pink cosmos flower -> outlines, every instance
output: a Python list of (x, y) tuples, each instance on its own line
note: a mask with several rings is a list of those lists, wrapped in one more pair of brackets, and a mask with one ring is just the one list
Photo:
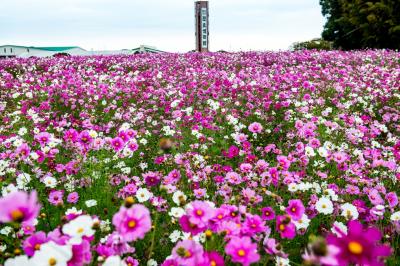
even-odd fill
[(253, 133), (261, 133), (263, 129), (262, 125), (261, 124), (257, 122), (254, 122), (248, 126), (248, 130)]
[(228, 172), (226, 175), (226, 179), (229, 183), (234, 184), (240, 184), (242, 182), (242, 178), (241, 177), (238, 173), (234, 172)]
[(127, 143), (131, 137), (128, 135), (126, 131), (122, 130), (118, 132), (118, 137), (125, 143)]
[(385, 197), (388, 202), (390, 207), (393, 208), (397, 206), (399, 201), (397, 196), (396, 192), (390, 192), (385, 196), (387, 197)]
[(264, 232), (267, 230), (267, 226), (265, 225), (265, 221), (262, 220), (260, 216), (256, 215), (247, 214), (244, 222), (243, 225), (242, 231), (248, 235), (251, 236), (258, 233)]
[(18, 154), (22, 159), (26, 159), (29, 156), (30, 152), (30, 147), (25, 143), (21, 144), (16, 150), (16, 154)]
[(287, 258), (288, 256), (287, 254), (283, 252), (281, 245), (273, 238), (270, 238), (266, 237), (263, 242), (263, 246), (266, 253), (272, 255), (279, 256), (277, 257)]
[(294, 221), (300, 220), (305, 211), (305, 208), (301, 200), (295, 199), (291, 200), (289, 200), (288, 207), (286, 208), (286, 212)]
[(273, 220), (275, 217), (275, 213), (272, 207), (265, 207), (261, 209), (262, 213), (262, 217), (263, 219), (268, 221), (269, 220)]
[(54, 190), (49, 193), (48, 201), (53, 205), (62, 205), (63, 203), (63, 201), (64, 191), (60, 190)]
[(381, 232), (376, 227), (364, 228), (360, 222), (353, 220), (348, 223), (348, 230), (347, 234), (340, 232), (340, 236), (338, 236), (331, 234), (327, 237), (328, 244), (335, 246), (340, 250), (336, 256), (340, 266), (352, 264), (365, 265), (377, 265), (375, 266), (385, 265), (381, 258), (387, 257), (391, 255), (391, 250), (389, 246), (378, 244), (382, 237)]
[(67, 263), (68, 266), (88, 265), (91, 261), (92, 257), (90, 245), (89, 241), (85, 239), (83, 239), (81, 243), (81, 244), (72, 246), (72, 253), (73, 253), (72, 257)]
[(47, 242), (47, 238), (45, 233), (41, 231), (39, 231), (25, 239), (23, 243), (23, 249), (27, 256), (33, 256), (36, 251), (41, 249), (40, 248), (41, 244), (42, 244)]
[(113, 224), (118, 232), (123, 236), (126, 241), (134, 241), (138, 239), (143, 239), (145, 235), (151, 228), (151, 219), (149, 210), (143, 205), (139, 204), (135, 204), (128, 208), (122, 206), (118, 212), (114, 215), (112, 220)]
[(161, 180), (162, 175), (158, 172), (154, 172), (150, 171), (148, 172), (143, 174), (143, 177), (146, 183), (146, 185), (151, 186), (155, 186), (159, 184)]
[(67, 201), (68, 203), (72, 203), (74, 204), (78, 202), (79, 198), (79, 194), (76, 192), (72, 192), (70, 193), (69, 193), (67, 197)]
[(204, 262), (205, 258), (204, 254), (204, 250), (202, 246), (196, 242), (192, 240), (182, 240), (184, 241), (179, 241), (173, 249), (172, 252), (172, 257), (178, 264), (179, 265), (192, 266), (196, 266), (200, 265)]
[(209, 251), (211, 252), (206, 252), (206, 262), (201, 265), (202, 266), (225, 266), (224, 260), (223, 258), (218, 252), (214, 251)]
[(70, 141), (71, 142), (73, 143), (77, 141), (78, 134), (76, 130), (71, 128), (66, 131), (65, 132), (63, 137), (66, 142)]
[(92, 138), (87, 130), (84, 130), (79, 134), (77, 139), (80, 144), (85, 148), (88, 148), (93, 141), (93, 138)]
[(190, 233), (193, 235), (196, 235), (206, 230), (206, 227), (200, 226), (197, 225), (190, 222), (189, 217), (188, 215), (184, 215), (180, 217), (179, 222), (183, 232)]
[(226, 254), (231, 256), (233, 262), (241, 263), (244, 266), (249, 266), (251, 263), (258, 262), (260, 258), (259, 254), (257, 252), (257, 244), (251, 242), (251, 241), (250, 237), (233, 237), (228, 243), (225, 248), (225, 250)]
[(373, 188), (370, 192), (369, 190), (368, 196), (372, 204), (376, 206), (377, 205), (382, 205), (384, 204), (384, 200), (383, 199), (379, 193), (378, 190), (374, 189)]
[(278, 164), (278, 168), (284, 170), (288, 170), (291, 164), (291, 163), (286, 156), (278, 155), (277, 158)]
[(125, 262), (127, 266), (139, 266), (139, 264), (138, 260), (133, 258), (134, 257), (127, 257), (126, 259), (125, 257)]
[(231, 146), (230, 146), (227, 152), (224, 149), (222, 152), (224, 156), (231, 159), (239, 155), (239, 150), (240, 152), (239, 148), (233, 145)]
[(124, 146), (124, 142), (122, 138), (118, 137), (114, 138), (113, 138), (110, 143), (112, 147), (116, 152), (122, 150)]
[(197, 201), (193, 201), (190, 205), (189, 204), (186, 211), (189, 218), (190, 223), (198, 225), (199, 227), (203, 227), (207, 225), (208, 221), (214, 217), (214, 210), (207, 202), (201, 201), (195, 200)]
[(28, 193), (20, 191), (16, 191), (0, 199), (0, 222), (4, 223), (13, 222), (22, 222), (27, 225), (32, 224), (34, 219), (36, 218), (40, 210), (40, 204), (38, 204), (36, 191), (31, 192), (30, 196)]
[(276, 219), (276, 230), (281, 234), (279, 235), (283, 238), (293, 239), (296, 235), (296, 228), (294, 223), (292, 221), (291, 223), (291, 218), (288, 216), (277, 216)]
[(51, 136), (49, 133), (45, 132), (41, 132), (38, 134), (34, 136), (35, 140), (39, 142), (39, 144), (43, 147), (45, 146), (50, 142)]
[(333, 160), (339, 164), (340, 164), (346, 161), (347, 159), (347, 154), (342, 152), (335, 152), (333, 155)]

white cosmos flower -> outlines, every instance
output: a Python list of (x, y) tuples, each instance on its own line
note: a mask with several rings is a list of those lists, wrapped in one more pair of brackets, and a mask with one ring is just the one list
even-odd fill
[(8, 185), (4, 187), (2, 187), (2, 196), (4, 197), (9, 194), (18, 190), (16, 186), (15, 185), (11, 183), (11, 184)]
[(169, 215), (173, 217), (178, 218), (182, 217), (185, 213), (185, 210), (183, 208), (177, 207), (172, 207), (170, 213), (169, 211)]
[(111, 256), (106, 259), (106, 260), (103, 264), (103, 266), (126, 266), (126, 263), (118, 256)]
[(344, 234), (343, 233), (347, 235), (347, 229), (346, 225), (341, 222), (337, 222), (336, 220), (333, 224), (331, 231), (336, 235), (340, 237)]
[(400, 211), (398, 211), (394, 213), (390, 216), (390, 220), (392, 221), (396, 221), (394, 222), (399, 221), (400, 221)]
[(32, 266), (66, 266), (68, 261), (72, 258), (72, 250), (71, 246), (65, 246), (67, 245), (62, 246), (57, 244), (52, 241), (46, 243), (41, 245), (40, 250), (36, 251), (34, 255), (30, 261)]
[(293, 221), (294, 225), (295, 223), (296, 229), (304, 229), (308, 228), (310, 221), (310, 220), (306, 214), (303, 214), (300, 220), (296, 221)]
[(80, 244), (82, 241), (82, 237), (84, 236), (88, 236), (88, 237), (92, 236), (95, 232), (92, 227), (93, 227), (94, 221), (89, 215), (83, 215), (76, 218), (63, 226), (62, 230), (64, 234), (71, 236), (71, 238), (69, 241), (70, 244)]
[(26, 255), (23, 255), (19, 256), (6, 260), (4, 266), (30, 266), (31, 264), (31, 263)]
[(314, 149), (311, 147), (307, 146), (306, 148), (305, 146), (305, 153), (307, 157), (314, 157), (315, 155)]
[(295, 183), (290, 183), (288, 186), (288, 190), (291, 192), (296, 192), (298, 189), (298, 185)]
[(182, 234), (179, 230), (174, 230), (169, 236), (170, 239), (172, 243), (174, 243), (178, 241), (180, 238), (181, 240)]
[(156, 266), (159, 264), (153, 259), (151, 259), (147, 262), (147, 266)]
[(353, 205), (349, 203), (346, 203), (341, 206), (341, 211), (342, 209), (341, 215), (345, 217), (348, 220), (353, 220), (358, 218), (359, 214), (357, 208)]
[(73, 208), (67, 209), (67, 212), (66, 210), (65, 215), (69, 215), (72, 214), (78, 216), (82, 214), (82, 210), (79, 210), (75, 207), (71, 207)]
[(93, 207), (97, 205), (97, 201), (93, 199), (85, 201), (85, 203), (88, 208)]
[(284, 258), (282, 257), (276, 256), (276, 265), (279, 266), (286, 266), (290, 265), (290, 260), (288, 258)]
[(136, 198), (137, 198), (140, 203), (141, 201), (141, 203), (146, 201), (149, 200), (152, 195), (152, 193), (145, 188), (139, 188), (136, 193)]
[(181, 203), (186, 201), (187, 197), (186, 196), (182, 191), (178, 190), (176, 191), (175, 191), (172, 198), (174, 203), (178, 205), (181, 205)]
[(17, 185), (18, 188), (22, 190), (24, 190), (28, 184), (31, 180), (31, 176), (29, 174), (25, 173), (22, 173), (18, 175), (16, 179)]
[(321, 157), (325, 157), (324, 158), (328, 156), (328, 152), (326, 148), (324, 147), (319, 147), (318, 149), (318, 153)]
[(46, 187), (53, 188), (55, 188), (57, 184), (57, 180), (53, 177), (51, 176), (47, 176), (43, 179), (43, 183), (44, 183)]
[(22, 136), (26, 134), (27, 133), (27, 129), (25, 127), (21, 127), (18, 131), (18, 135)]
[(320, 213), (327, 214), (331, 214), (333, 211), (333, 203), (329, 199), (325, 197), (321, 197), (316, 203), (315, 208), (316, 206), (316, 210)]

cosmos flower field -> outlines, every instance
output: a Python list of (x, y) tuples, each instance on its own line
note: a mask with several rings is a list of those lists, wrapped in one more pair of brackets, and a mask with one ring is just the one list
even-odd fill
[(7, 59), (0, 62), (0, 266), (48, 265), (118, 265), (209, 266), (232, 265), (400, 265), (400, 185), (400, 52), (378, 50), (347, 52), (265, 52), (189, 54), (147, 54), (127, 56)]

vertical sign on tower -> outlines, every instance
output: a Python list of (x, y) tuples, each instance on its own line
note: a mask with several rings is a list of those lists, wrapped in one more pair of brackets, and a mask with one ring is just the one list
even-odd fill
[(201, 52), (208, 52), (209, 50), (209, 16), (208, 1), (196, 1), (195, 4), (195, 25), (196, 47), (196, 51)]

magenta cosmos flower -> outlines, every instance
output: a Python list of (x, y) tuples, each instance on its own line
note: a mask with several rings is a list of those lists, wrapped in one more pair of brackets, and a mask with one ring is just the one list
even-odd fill
[(51, 138), (51, 135), (49, 133), (45, 132), (41, 132), (38, 134), (34, 136), (35, 140), (39, 142), (39, 144), (43, 147), (49, 143)]
[(196, 242), (192, 240), (182, 240), (184, 241), (179, 241), (172, 251), (172, 258), (179, 264), (177, 265), (194, 266), (202, 265), (205, 259), (203, 247), (199, 244)]
[(38, 249), (39, 251), (42, 244), (47, 242), (47, 238), (45, 233), (41, 231), (37, 232), (25, 239), (23, 243), (23, 249), (27, 256), (33, 256)]
[(257, 122), (254, 122), (248, 126), (249, 131), (253, 133), (261, 133), (263, 129), (262, 125), (261, 124)]
[(276, 230), (281, 234), (279, 235), (283, 238), (293, 239), (296, 235), (296, 228), (294, 223), (292, 221), (291, 223), (291, 218), (288, 216), (277, 216), (276, 219)]
[(360, 222), (353, 220), (348, 223), (348, 232), (346, 236), (343, 232), (338, 232), (342, 235), (338, 237), (332, 234), (327, 237), (328, 244), (335, 246), (340, 250), (336, 256), (336, 258), (341, 266), (352, 264), (377, 266), (384, 265), (382, 258), (387, 257), (391, 255), (391, 250), (389, 246), (378, 244), (382, 237), (381, 233), (376, 227), (367, 228), (363, 228), (363, 226)]
[(294, 220), (300, 220), (305, 211), (305, 208), (301, 200), (295, 199), (291, 200), (289, 200), (288, 205), (288, 206), (286, 209), (286, 213)]
[(197, 225), (200, 227), (203, 227), (207, 225), (208, 221), (214, 217), (214, 210), (207, 202), (201, 201), (193, 201), (187, 208), (187, 214), (189, 218), (190, 223)]
[(112, 148), (116, 151), (120, 151), (124, 146), (124, 142), (122, 138), (118, 137), (115, 138), (111, 140), (111, 144)]
[(74, 204), (78, 202), (79, 198), (79, 194), (76, 192), (72, 192), (70, 193), (69, 193), (67, 197), (67, 201), (68, 203), (72, 203)]
[(273, 220), (275, 217), (275, 213), (272, 207), (265, 207), (261, 209), (262, 213), (262, 218), (266, 220)]
[(37, 195), (34, 190), (30, 195), (28, 193), (20, 191), (16, 191), (0, 199), (0, 222), (4, 223), (11, 222), (24, 222), (24, 224), (31, 224), (37, 216), (40, 210), (40, 205), (37, 201)]
[(260, 258), (259, 254), (257, 252), (257, 244), (251, 242), (251, 241), (250, 237), (235, 237), (237, 238), (232, 238), (226, 246), (225, 248), (225, 252), (232, 257), (232, 262), (235, 262), (243, 264), (241, 265), (247, 266), (251, 264), (252, 263), (257, 262)]
[(223, 266), (225, 265), (223, 257), (217, 252), (215, 251), (211, 251), (206, 253), (207, 261), (201, 266)]
[(112, 222), (118, 232), (123, 236), (126, 241), (134, 241), (138, 239), (143, 239), (145, 235), (151, 228), (151, 219), (149, 211), (146, 207), (140, 204), (136, 204), (128, 208), (122, 206), (118, 212), (114, 216)]
[(49, 193), (48, 201), (53, 205), (61, 205), (65, 202), (63, 202), (64, 191), (60, 190), (54, 190)]

